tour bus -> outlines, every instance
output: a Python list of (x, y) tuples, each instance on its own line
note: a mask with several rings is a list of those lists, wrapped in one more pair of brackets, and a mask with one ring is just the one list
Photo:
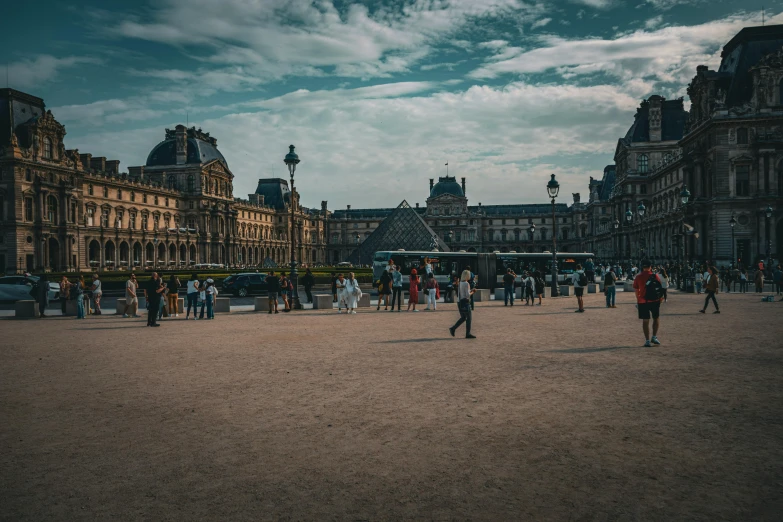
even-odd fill
[[(466, 267), (470, 267), (472, 272), (478, 276), (478, 287), (493, 289), (502, 285), (502, 277), (510, 267), (517, 275), (517, 281), (521, 280), (522, 274), (526, 271), (532, 272), (538, 270), (545, 275), (545, 280), (551, 283), (551, 274), (552, 254), (548, 252), (538, 253), (496, 253), (412, 251), (376, 251), (373, 260), (373, 281), (378, 281), (391, 260), (399, 267), (403, 275), (403, 286), (408, 289), (408, 276), (413, 268), (419, 269), (429, 263), (436, 278), (442, 288), (448, 283), (451, 274), (459, 275)], [(557, 254), (558, 272), (558, 282), (568, 284), (577, 264), (583, 264), (587, 259), (595, 257), (593, 253), (579, 253), (563, 252)]]

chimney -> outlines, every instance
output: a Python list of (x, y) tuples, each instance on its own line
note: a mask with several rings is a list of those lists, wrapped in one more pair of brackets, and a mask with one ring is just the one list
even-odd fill
[(466, 179), (467, 178), (463, 177), (461, 179), (461, 184), (464, 196), (465, 194), (466, 196)]
[(648, 120), (649, 122), (649, 138), (651, 142), (659, 142), (662, 138), (661, 125), (662, 127), (662, 102), (665, 100), (661, 96), (655, 95), (649, 98)]
[(351, 205), (347, 205), (347, 211), (350, 211), (351, 209)]
[(97, 171), (102, 173), (106, 171), (106, 159), (107, 158), (103, 157), (90, 158), (90, 168)]
[(119, 172), (119, 167), (120, 161), (118, 160), (109, 160), (105, 162), (106, 170), (106, 172), (110, 174), (117, 175)]
[(133, 167), (129, 167), (128, 170), (130, 178), (138, 181), (142, 179), (144, 174), (144, 166), (137, 166)]
[(579, 204), (580, 202), (580, 193), (572, 193), (573, 199), (574, 204)]
[(91, 168), (91, 163), (92, 155), (88, 153), (84, 153), (86, 154), (80, 154), (79, 156), (82, 163), (83, 168), (86, 170), (90, 170), (92, 167)]
[(419, 204), (418, 201), (415, 205), (416, 208), (419, 208)]
[(181, 124), (176, 126), (175, 130), (176, 158), (176, 164), (179, 165), (185, 164), (187, 159), (187, 128)]
[(431, 178), (430, 177), (429, 181), (430, 190), (431, 192), (434, 186), (434, 180), (435, 179)]

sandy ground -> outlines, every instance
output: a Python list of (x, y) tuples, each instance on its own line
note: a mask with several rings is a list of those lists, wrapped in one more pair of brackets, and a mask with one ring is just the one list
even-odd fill
[(398, 313), (367, 311), (351, 316), (312, 311), (273, 316), (251, 313), (222, 314), (213, 322), (166, 321), (160, 329), (144, 328), (144, 321), (105, 316), (87, 319), (0, 320), (0, 520), (576, 520), (781, 520), (783, 513), (783, 386), (782, 302), (762, 303), (757, 295), (720, 295), (722, 315), (699, 315), (700, 297), (675, 293), (664, 308), (660, 347), (645, 348), (630, 294), (618, 294), (618, 309), (604, 309), (601, 296), (587, 296), (587, 313), (573, 314), (575, 298), (547, 299), (544, 307), (503, 307), (501, 303), (478, 304), (474, 315), (476, 340), (452, 339), (445, 330), (456, 318), (455, 305), (441, 305), (438, 312)]

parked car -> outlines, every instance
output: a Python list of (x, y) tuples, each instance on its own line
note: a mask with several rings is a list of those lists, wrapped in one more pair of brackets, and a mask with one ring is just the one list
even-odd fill
[(223, 282), (223, 291), (239, 297), (245, 297), (252, 294), (262, 294), (267, 293), (268, 289), (266, 281), (267, 274), (263, 273), (241, 273), (232, 275), (226, 278)]
[[(7, 276), (5, 277), (0, 277), (0, 301), (5, 302), (15, 302), (21, 300), (29, 300), (34, 299), (31, 293), (33, 287), (37, 285), (40, 277), (34, 276)], [(55, 300), (59, 299), (59, 283), (49, 281), (49, 300)]]

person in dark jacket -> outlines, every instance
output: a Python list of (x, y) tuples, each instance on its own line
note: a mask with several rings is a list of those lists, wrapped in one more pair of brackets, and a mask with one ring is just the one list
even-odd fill
[(155, 271), (147, 284), (146, 288), (148, 311), (148, 319), (147, 326), (157, 327), (160, 326), (156, 321), (163, 293), (165, 288), (162, 280)]
[(178, 290), (181, 285), (180, 281), (176, 275), (172, 274), (169, 279), (167, 289), (168, 289), (167, 300), (169, 317), (173, 316), (178, 318)]
[(380, 310), (381, 303), (385, 301), (385, 310), (388, 310), (389, 302), (392, 291), (392, 278), (389, 274), (388, 270), (384, 270), (379, 280), (379, 288), (378, 286), (379, 296), (377, 310)]
[(44, 272), (40, 277), (37, 288), (37, 300), (39, 307), (40, 317), (43, 318), (45, 317), (45, 310), (49, 303), (49, 282), (46, 274)]
[(314, 277), (310, 269), (308, 268), (305, 274), (302, 278), (302, 283), (304, 287), (307, 298), (307, 303), (312, 303), (313, 301), (311, 290), (315, 283)]

